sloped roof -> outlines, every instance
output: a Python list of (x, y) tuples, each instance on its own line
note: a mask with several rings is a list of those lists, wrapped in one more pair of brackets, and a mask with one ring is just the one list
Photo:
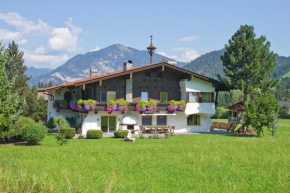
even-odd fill
[(135, 67), (129, 70), (120, 70), (109, 73), (104, 74), (89, 78), (82, 79), (62, 84), (50, 87), (38, 89), (38, 92), (42, 92), (47, 91), (59, 89), (64, 87), (73, 86), (79, 86), (81, 85), (99, 81), (102, 80), (124, 75), (132, 73), (150, 69), (157, 67), (164, 66), (171, 68), (175, 70), (183, 72), (191, 75), (194, 77), (210, 82), (214, 83), (218, 83), (218, 81), (190, 71), (184, 69), (171, 64), (169, 64), (166, 62), (161, 62), (159, 63), (151, 64)]
[(241, 101), (233, 105), (228, 107), (229, 110), (243, 110), (241, 111), (245, 110), (245, 107), (243, 102)]

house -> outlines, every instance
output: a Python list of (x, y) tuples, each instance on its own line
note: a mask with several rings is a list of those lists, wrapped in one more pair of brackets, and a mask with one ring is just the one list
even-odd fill
[(233, 106), (228, 107), (229, 111), (228, 122), (231, 123), (236, 123), (238, 124), (243, 123), (243, 111), (245, 110), (245, 106), (243, 102), (242, 101), (237, 103), (232, 105)]
[[(195, 73), (176, 66), (176, 63), (169, 62), (162, 60), (161, 62), (142, 66), (134, 67), (131, 61), (125, 62), (123, 69), (113, 72), (71, 82), (37, 90), (49, 96), (48, 105), (48, 117), (67, 116), (77, 116), (79, 122), (82, 122), (82, 134), (86, 135), (87, 130), (92, 129), (102, 130), (105, 132), (110, 132), (122, 129), (132, 129), (138, 133), (145, 128), (164, 128), (166, 127), (175, 128), (175, 132), (208, 132), (212, 124), (211, 117), (215, 112), (215, 92), (228, 90), (216, 80)], [(92, 109), (87, 110), (72, 108), (73, 104), (67, 105), (71, 101), (80, 99), (86, 100), (91, 98), (97, 102)], [(116, 111), (106, 112), (107, 106), (109, 100), (114, 101), (124, 100), (128, 102), (128, 106), (126, 111)], [(154, 101), (156, 104), (154, 109), (145, 108), (147, 111), (136, 111), (136, 107), (140, 101)], [(181, 100), (185, 101), (186, 106), (169, 110), (168, 106), (171, 100), (175, 100), (180, 106)], [(59, 106), (55, 102), (59, 100), (64, 100), (66, 104)]]

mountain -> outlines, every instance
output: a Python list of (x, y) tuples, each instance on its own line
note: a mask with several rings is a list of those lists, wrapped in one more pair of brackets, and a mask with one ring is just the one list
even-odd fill
[[(70, 59), (63, 65), (48, 73), (47, 74), (32, 78), (29, 83), (31, 85), (37, 85), (39, 82), (47, 84), (51, 80), (54, 85), (79, 79), (86, 78), (90, 77), (90, 69), (97, 70), (99, 74), (103, 74), (122, 69), (124, 61), (130, 60), (133, 62), (133, 66), (138, 66), (148, 64), (150, 63), (150, 59), (149, 55), (147, 51), (142, 51), (129, 47), (119, 44), (115, 44), (100, 50), (77, 55)], [(176, 61), (173, 59), (171, 59), (158, 54), (154, 54), (153, 59), (153, 63), (159, 62), (164, 58), (170, 61)], [(182, 62), (178, 62), (177, 65), (181, 67), (186, 64)]]
[(33, 77), (37, 77), (48, 73), (52, 71), (54, 69), (45, 68), (41, 68), (29, 67), (26, 71), (26, 73), (25, 71), (26, 76), (30, 77), (31, 76)]
[[(185, 65), (182, 67), (184, 68), (191, 71), (216, 79), (218, 74), (224, 76), (222, 61), (221, 60), (219, 56), (223, 54), (225, 50), (223, 48), (222, 50), (214, 51), (205, 54)], [(277, 57), (276, 63), (277, 65), (274, 71), (271, 76), (275, 78), (282, 78), (283, 75), (290, 71), (290, 57), (278, 56)]]

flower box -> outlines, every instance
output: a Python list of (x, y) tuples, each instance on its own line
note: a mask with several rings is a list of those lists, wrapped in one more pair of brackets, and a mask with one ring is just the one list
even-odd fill
[(128, 107), (129, 103), (125, 100), (109, 100), (109, 102), (108, 102), (106, 107), (106, 111), (110, 114), (114, 111), (118, 111), (122, 113), (123, 115), (128, 109)]
[(141, 114), (147, 112), (153, 112), (157, 110), (157, 106), (156, 102), (152, 100), (149, 101), (145, 101), (139, 100), (137, 104), (136, 103), (135, 111), (137, 111), (141, 113)]
[(174, 113), (176, 111), (184, 111), (186, 106), (185, 102), (183, 100), (179, 101), (177, 101), (171, 100), (169, 106), (168, 104), (167, 109), (168, 113)]

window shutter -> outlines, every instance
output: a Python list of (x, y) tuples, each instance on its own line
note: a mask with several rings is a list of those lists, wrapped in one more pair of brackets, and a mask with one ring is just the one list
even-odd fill
[(189, 103), (189, 93), (188, 92), (186, 93), (187, 103)]

